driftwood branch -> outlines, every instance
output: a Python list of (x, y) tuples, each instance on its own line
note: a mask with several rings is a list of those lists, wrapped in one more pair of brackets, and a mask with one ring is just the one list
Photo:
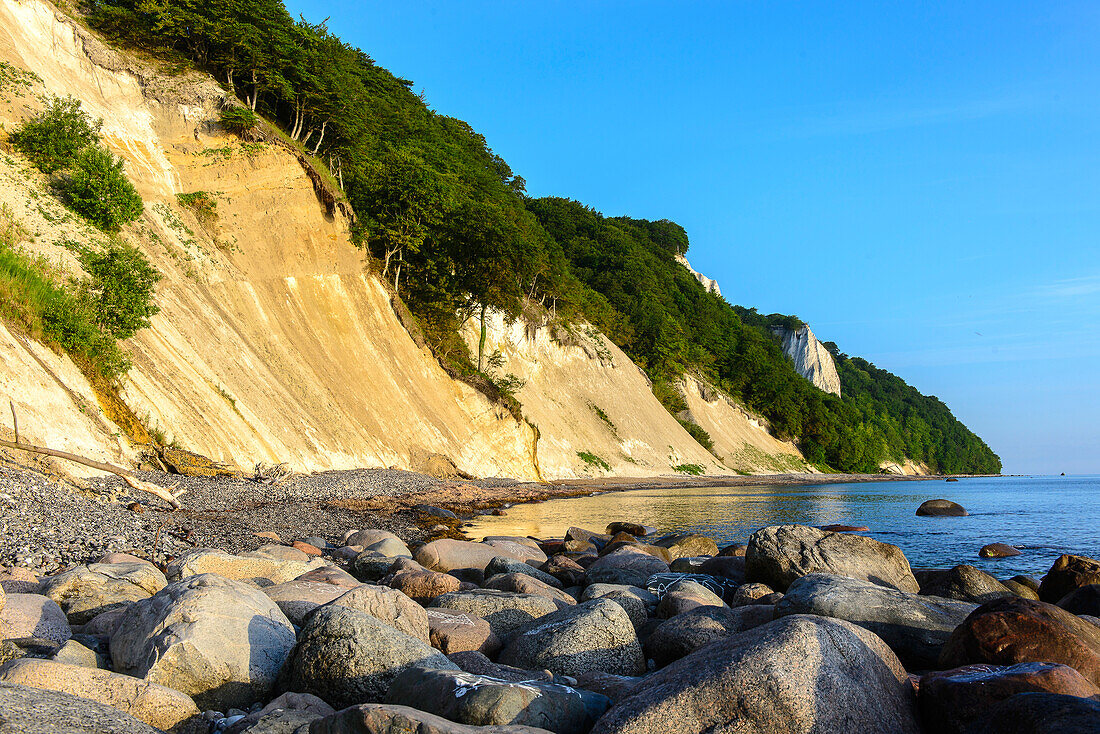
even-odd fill
[(158, 497), (166, 502), (174, 509), (181, 509), (181, 504), (178, 499), (186, 490), (172, 492), (170, 488), (165, 488), (136, 478), (132, 472), (124, 468), (90, 459), (71, 453), (43, 447), (35, 446), (19, 442), (0, 440), (0, 447), (20, 450), (38, 454), (60, 458), (120, 476), (132, 488)]

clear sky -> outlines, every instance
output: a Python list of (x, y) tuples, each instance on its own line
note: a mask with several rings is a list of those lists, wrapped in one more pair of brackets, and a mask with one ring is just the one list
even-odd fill
[(468, 121), (527, 182), (529, 194), (571, 196), (609, 215), (673, 219), (688, 229), (692, 266), (718, 280), (729, 302), (803, 317), (821, 338), (890, 370), (927, 394), (937, 395), (1003, 458), (1005, 473), (1100, 473), (1100, 3), (972, 2), (943, 3), (703, 1), (451, 2), (289, 0), (288, 9), (315, 22), (329, 17), (329, 28), (422, 91), (433, 110)]

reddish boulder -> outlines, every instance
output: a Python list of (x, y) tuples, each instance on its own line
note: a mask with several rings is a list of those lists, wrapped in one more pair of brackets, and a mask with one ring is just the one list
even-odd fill
[(940, 665), (947, 668), (976, 663), (1007, 665), (1029, 662), (1052, 662), (1064, 664), (1074, 668), (1095, 685), (1100, 686), (1100, 629), (1052, 604), (1015, 597), (1008, 597), (985, 603), (973, 612), (955, 629), (941, 653)]
[(448, 655), (458, 652), (475, 651), (490, 656), (499, 651), (501, 642), (484, 619), (451, 609), (431, 608), (426, 609), (431, 645)]
[(459, 579), (452, 575), (424, 570), (422, 571), (406, 571), (397, 574), (387, 582), (390, 587), (399, 591), (416, 601), (423, 603), (446, 593), (459, 591), (461, 586)]
[(1100, 584), (1100, 561), (1087, 557), (1064, 554), (1057, 559), (1042, 581), (1039, 590), (1040, 599), (1052, 603), (1056, 603), (1072, 591), (1080, 587), (1093, 584)]
[(291, 547), (301, 551), (308, 556), (322, 556), (322, 550), (311, 544), (300, 541), (294, 541)]

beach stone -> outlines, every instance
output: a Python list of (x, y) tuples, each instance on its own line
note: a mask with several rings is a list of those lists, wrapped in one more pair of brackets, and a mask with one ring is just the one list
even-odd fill
[(291, 545), (291, 547), (305, 554), (306, 556), (315, 557), (322, 555), (322, 550), (318, 547), (303, 541), (294, 541)]
[(555, 612), (516, 629), (508, 639), (498, 659), (502, 663), (528, 669), (546, 669), (557, 675), (575, 676), (586, 671), (594, 670), (623, 675), (639, 675), (645, 671), (645, 659), (631, 620), (620, 604), (604, 599), (596, 599)]
[(818, 574), (812, 574), (793, 581), (782, 600), (775, 607), (776, 618), (790, 615), (809, 614), (845, 620), (873, 632), (885, 641), (905, 666), (911, 668), (929, 668), (937, 665), (941, 650), (955, 629), (977, 608), (976, 604), (943, 598), (913, 594), (846, 577)]
[(608, 524), (605, 531), (607, 535), (613, 536), (619, 533), (625, 533), (636, 537), (645, 536), (654, 533), (657, 529), (637, 523), (619, 521), (615, 521)]
[(1028, 692), (1017, 694), (994, 705), (987, 712), (985, 717), (971, 728), (968, 734), (1100, 734), (1100, 701), (1055, 693)]
[(486, 542), (493, 541), (508, 541), (525, 545), (534, 549), (541, 549), (541, 542), (531, 537), (519, 536), (485, 536), (482, 540)]
[(159, 730), (114, 707), (66, 693), (0, 682), (0, 734), (164, 734)]
[(41, 583), (40, 593), (58, 603), (72, 624), (83, 624), (100, 613), (143, 599), (148, 598), (167, 585), (166, 577), (155, 567), (143, 561), (111, 564), (92, 564), (88, 566), (79, 566), (47, 579)]
[(565, 605), (548, 597), (530, 594), (520, 594), (487, 589), (447, 593), (437, 597), (429, 608), (436, 607), (456, 610), (484, 619), (490, 626), (493, 632), (502, 640), (513, 630), (556, 611)]
[(464, 671), (438, 670), (410, 666), (396, 678), (387, 697), (387, 703), (414, 707), (459, 723), (477, 726), (496, 725), (538, 725), (557, 734), (586, 734), (611, 703), (610, 699), (601, 695), (549, 682), (529, 681), (518, 683), (468, 673)]
[(645, 640), (644, 649), (647, 658), (653, 660), (659, 669), (707, 645), (730, 636), (771, 622), (774, 617), (774, 608), (769, 605), (747, 605), (732, 609), (725, 607), (700, 607), (669, 619), (658, 626)]
[(582, 554), (596, 554), (601, 547), (587, 541), (567, 539), (562, 542), (561, 551), (575, 555)]
[(663, 619), (670, 618), (702, 606), (710, 606), (721, 607), (725, 606), (722, 598), (702, 585), (690, 580), (681, 580), (672, 584), (661, 597), (657, 607), (657, 616)]
[(625, 593), (637, 599), (648, 609), (655, 610), (660, 598), (644, 587), (620, 584), (606, 584), (598, 583), (585, 586), (578, 600), (583, 601), (588, 601), (592, 599), (605, 597), (615, 593)]
[(1076, 615), (1100, 616), (1100, 584), (1092, 584), (1079, 587), (1068, 594), (1057, 603), (1058, 606)]
[(344, 546), (353, 546), (358, 545), (363, 547), (364, 549), (376, 543), (387, 540), (393, 540), (402, 542), (398, 536), (390, 531), (379, 529), (366, 528), (364, 529), (347, 531), (341, 541)]
[(1017, 596), (1028, 599), (1035, 600), (1039, 600), (1038, 592), (1030, 586), (1021, 583), (1013, 579), (1010, 579), (999, 582), (1007, 589)]
[(399, 631), (428, 643), (429, 639), (428, 617), (423, 607), (398, 590), (382, 586), (361, 585), (353, 589), (348, 590), (331, 602), (330, 606), (344, 607), (368, 614), (380, 621), (393, 627)]
[(519, 573), (533, 577), (545, 584), (558, 588), (563, 588), (563, 583), (553, 576), (525, 562), (502, 556), (497, 556), (486, 567), (485, 572), (486, 580), (498, 574)]
[(372, 551), (391, 558), (412, 558), (412, 552), (404, 542), (395, 537), (393, 538), (384, 538), (368, 545), (363, 546), (365, 551)]
[(355, 588), (361, 584), (356, 578), (346, 571), (336, 566), (324, 566), (312, 570), (294, 579), (296, 581), (302, 581), (324, 583), (345, 588)]
[(334, 600), (348, 590), (344, 587), (321, 582), (306, 581), (297, 579), (261, 589), (264, 593), (276, 603), (279, 608), (293, 624), (300, 626), (308, 615), (317, 608)]
[(642, 679), (640, 677), (616, 675), (599, 671), (589, 671), (576, 676), (577, 683), (575, 687), (605, 696), (615, 703), (630, 694)]
[(750, 538), (746, 555), (746, 581), (765, 583), (778, 591), (784, 591), (797, 578), (814, 573), (823, 573), (850, 577), (913, 593), (919, 592), (919, 586), (902, 551), (898, 547), (859, 535), (825, 532), (815, 528), (798, 525), (769, 526), (755, 532)]
[(5, 603), (0, 613), (0, 639), (31, 638), (41, 638), (50, 640), (59, 645), (71, 638), (72, 632), (67, 618), (59, 605), (53, 600), (38, 594), (27, 594), (11, 593), (6, 595)]
[(671, 572), (692, 573), (698, 572), (703, 563), (709, 558), (707, 557), (681, 557), (673, 560), (669, 565)]
[(565, 536), (565, 542), (573, 541), (589, 543), (593, 545), (597, 548), (601, 548), (609, 542), (612, 534), (602, 534), (598, 533), (574, 526), (567, 529)]
[(24, 658), (11, 662), (0, 669), (0, 682), (66, 693), (113, 707), (157, 728), (170, 729), (200, 713), (193, 700), (182, 692), (137, 678), (97, 669), (47, 660)]
[(554, 680), (553, 674), (545, 670), (528, 670), (493, 662), (482, 653), (475, 651), (465, 651), (449, 654), (448, 658), (466, 672), (478, 675), (483, 675), (513, 682), (521, 682), (533, 680), (549, 682)]
[(974, 723), (987, 717), (989, 709), (998, 702), (1021, 692), (1045, 692), (1084, 697), (1100, 696), (1100, 690), (1071, 667), (1055, 663), (1024, 663), (1010, 666), (975, 665), (929, 674), (921, 677), (918, 692), (918, 708), (926, 730), (948, 734), (965, 734)]
[[(466, 541), (445, 538), (432, 541), (419, 548), (414, 555), (415, 560), (427, 569), (442, 572), (461, 570), (475, 570), (481, 573), (493, 559), (499, 556), (511, 557), (521, 561), (525, 560), (530, 549), (513, 543), (508, 547), (494, 546)], [(524, 548), (523, 555), (512, 552), (511, 546)]]
[[(165, 576), (171, 581), (176, 581), (199, 574), (215, 574), (231, 580), (261, 582), (266, 586), (293, 580), (308, 572), (326, 565), (322, 559), (304, 560), (282, 560), (265, 555), (249, 555), (235, 556), (220, 550), (208, 549), (199, 549), (177, 559), (168, 565)], [(282, 548), (282, 546), (269, 546), (269, 548)]]
[(409, 665), (419, 665), (443, 669), (456, 669), (455, 664), (423, 640), (404, 633), (364, 612), (342, 606), (326, 606), (316, 611), (305, 625), (286, 664), (287, 688), (294, 691), (315, 694), (337, 709), (358, 703), (383, 700), (393, 679)]
[(401, 592), (420, 603), (427, 603), (443, 594), (460, 591), (461, 582), (454, 576), (433, 571), (407, 571), (396, 574), (387, 582), (390, 587)]
[[(2, 597), (2, 592), (26, 594), (35, 594), (39, 592), (39, 580), (36, 574), (28, 569), (21, 567), (13, 567), (0, 571), (0, 597)], [(0, 603), (0, 609), (2, 609), (2, 603)]]
[(256, 549), (242, 553), (240, 557), (251, 558), (257, 558), (281, 561), (308, 562), (310, 560), (310, 556), (302, 550), (296, 547), (279, 544), (265, 544)]
[(259, 531), (253, 533), (253, 536), (260, 539), (270, 540), (276, 543), (281, 543), (282, 541), (280, 536), (275, 531)]
[(584, 567), (569, 557), (560, 554), (552, 556), (539, 569), (557, 579), (565, 587), (580, 585), (584, 583), (586, 571)]
[(971, 613), (953, 632), (940, 654), (940, 666), (949, 668), (974, 663), (986, 663), (1002, 665), (1031, 662), (1049, 662), (1062, 663), (1074, 668), (1095, 685), (1100, 686), (1100, 629), (1057, 606), (1039, 601), (1028, 600), (1013, 596), (988, 602)]
[(408, 707), (391, 704), (361, 704), (344, 709), (310, 724), (309, 734), (550, 734), (544, 729), (520, 725), (496, 725), (480, 727), (457, 723), (436, 715)]
[(715, 557), (707, 559), (700, 565), (697, 573), (728, 579), (736, 585), (745, 584), (745, 557), (735, 557)]
[(1076, 588), (1092, 584), (1100, 584), (1100, 561), (1084, 556), (1064, 554), (1055, 561), (1051, 568), (1043, 578), (1038, 590), (1040, 599), (1045, 602), (1056, 603)]
[(717, 556), (719, 550), (715, 541), (711, 538), (700, 534), (683, 533), (670, 536), (654, 541), (653, 545), (667, 549), (672, 559), (700, 556)]
[(559, 588), (549, 585), (534, 577), (523, 573), (503, 573), (491, 577), (485, 581), (482, 588), (525, 594), (535, 594), (553, 599), (567, 605), (575, 605), (575, 599)]
[(88, 622), (83, 625), (81, 629), (84, 634), (103, 636), (110, 638), (114, 633), (129, 605), (118, 607), (98, 615)]
[(747, 544), (741, 543), (735, 543), (722, 547), (717, 555), (720, 557), (745, 557), (747, 550)]
[(322, 550), (329, 549), (332, 547), (330, 543), (323, 538), (318, 536), (308, 536), (299, 539), (302, 542), (311, 545)]
[(944, 499), (934, 499), (923, 502), (916, 511), (916, 515), (921, 516), (968, 516), (967, 511), (960, 505), (952, 501)]
[(999, 558), (1012, 557), (1021, 555), (1021, 550), (1006, 544), (998, 543), (987, 544), (980, 549), (979, 554), (980, 558)]
[(729, 603), (731, 607), (735, 607), (757, 603), (762, 599), (776, 593), (770, 586), (760, 583), (747, 583), (738, 587)]
[(659, 598), (678, 584), (685, 582), (692, 582), (703, 587), (723, 599), (732, 599), (740, 585), (728, 578), (712, 576), (707, 574), (668, 573), (655, 574), (646, 580), (645, 587)]
[(157, 568), (150, 560), (136, 556), (132, 554), (120, 552), (110, 552), (101, 556), (96, 562), (98, 564), (135, 563), (143, 563)]
[[(59, 663), (91, 668), (106, 668), (105, 659), (94, 650), (71, 638), (59, 647), (51, 656), (51, 660)], [(23, 684), (30, 685), (28, 682)]]
[(500, 648), (500, 640), (493, 632), (488, 622), (478, 617), (450, 609), (428, 608), (426, 610), (431, 645), (447, 655), (458, 652), (476, 651), (488, 656), (495, 655)]
[(250, 734), (294, 734), (301, 727), (307, 725), (316, 719), (333, 714), (335, 710), (320, 698), (311, 694), (287, 692), (282, 694), (260, 709), (249, 714), (243, 719), (225, 730), (227, 734), (238, 734), (246, 731)]
[(992, 576), (970, 565), (963, 564), (945, 571), (934, 573), (921, 587), (920, 594), (981, 604), (999, 598), (1015, 595), (1012, 591)]
[(533, 564), (541, 564), (548, 560), (546, 554), (534, 544), (499, 538), (483, 540), (484, 545), (504, 551), (498, 557), (512, 558), (524, 562), (529, 562)]
[(859, 732), (863, 734), (919, 734), (909, 676), (889, 648), (871, 632), (841, 620), (797, 615), (783, 618), (708, 645), (643, 679), (630, 696), (618, 702), (598, 721), (591, 734), (701, 734), (705, 732), (752, 732), (756, 734), (828, 732)]
[[(376, 583), (388, 576), (395, 564), (395, 559), (370, 550), (363, 550), (354, 557), (349, 565), (350, 569), (355, 577), (363, 582)], [(397, 561), (403, 560), (399, 558)]]
[(246, 707), (255, 701), (266, 699), (285, 660), (295, 642), (294, 628), (275, 603), (262, 592), (243, 583), (214, 574), (198, 574), (170, 584), (152, 597), (131, 604), (122, 617), (109, 644), (115, 670), (188, 693), (201, 708)]

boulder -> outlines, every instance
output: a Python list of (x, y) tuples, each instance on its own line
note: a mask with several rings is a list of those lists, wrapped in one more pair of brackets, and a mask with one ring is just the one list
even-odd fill
[(402, 542), (400, 538), (395, 534), (389, 531), (380, 529), (368, 529), (370, 528), (356, 531), (350, 531), (345, 534), (341, 541), (343, 546), (353, 546), (358, 545), (366, 548), (374, 544), (388, 540)]
[(499, 657), (500, 663), (528, 669), (546, 669), (557, 675), (575, 676), (581, 673), (594, 670), (623, 675), (638, 675), (645, 671), (645, 661), (631, 619), (620, 605), (605, 599), (596, 599), (557, 611), (514, 630)]
[(529, 594), (520, 594), (487, 589), (455, 592), (441, 595), (433, 601), (431, 607), (451, 609), (467, 613), (485, 620), (499, 638), (504, 639), (511, 631), (532, 621), (543, 617), (566, 605), (544, 596)]
[(27, 594), (35, 594), (39, 592), (39, 578), (29, 569), (18, 566), (0, 570), (0, 592)]
[(540, 671), (528, 670), (493, 662), (482, 653), (474, 651), (465, 651), (449, 654), (448, 658), (466, 672), (512, 682), (524, 682), (533, 680), (551, 682), (555, 679), (549, 671), (542, 670)]
[(629, 591), (615, 590), (596, 597), (612, 601), (621, 606), (627, 614), (636, 630), (645, 625), (649, 618), (649, 608), (645, 602)]
[[(100, 668), (107, 668), (105, 656), (97, 652), (90, 647), (80, 643), (73, 639), (70, 639), (55, 650), (49, 659), (59, 663), (95, 669)], [(105, 652), (106, 645), (95, 645)], [(81, 635), (83, 639), (93, 644), (86, 635)]]
[(396, 678), (387, 697), (387, 703), (414, 707), (459, 723), (478, 726), (515, 724), (522, 725), (537, 725), (558, 734), (586, 734), (612, 702), (605, 696), (553, 683), (536, 681), (512, 682), (471, 674), (463, 671), (439, 670), (411, 667)]
[(408, 666), (415, 665), (445, 669), (458, 669), (443, 654), (420, 639), (404, 633), (364, 612), (342, 606), (326, 606), (316, 611), (307, 622), (286, 664), (287, 688), (299, 692), (310, 693), (318, 696), (337, 709), (358, 703), (380, 701), (384, 698), (392, 680)]
[(524, 562), (529, 562), (533, 564), (541, 564), (548, 560), (547, 556), (536, 544), (505, 539), (499, 538), (487, 538), (483, 541), (484, 545), (501, 550), (500, 557), (511, 558)]
[(8, 593), (4, 605), (0, 613), (0, 639), (31, 638), (41, 638), (53, 641), (59, 645), (71, 638), (72, 632), (66, 616), (59, 605), (53, 600), (39, 594), (30, 594)]
[(425, 609), (428, 620), (430, 644), (447, 655), (458, 652), (476, 651), (488, 656), (495, 655), (500, 647), (500, 640), (493, 632), (488, 622), (483, 619), (456, 610), (437, 608)]
[(642, 679), (638, 677), (616, 675), (599, 671), (590, 671), (576, 676), (576, 687), (588, 691), (600, 694), (607, 697), (613, 702), (617, 702), (631, 693)]
[(885, 644), (872, 633), (844, 621), (795, 614), (708, 645), (643, 679), (629, 697), (618, 702), (598, 721), (591, 734), (700, 734), (704, 732), (751, 732), (755, 734), (829, 732), (859, 732), (863, 734), (919, 734), (911, 688), (905, 669)]
[(776, 593), (770, 586), (760, 583), (748, 583), (738, 587), (729, 603), (731, 607), (734, 607), (757, 603), (762, 599)]
[(109, 645), (115, 670), (188, 693), (201, 708), (246, 707), (258, 700), (266, 700), (281, 668), (295, 642), (294, 628), (275, 603), (261, 591), (243, 583), (214, 574), (198, 574), (170, 584), (152, 597), (129, 605), (119, 622)]
[(296, 578), (295, 581), (304, 581), (324, 583), (345, 588), (353, 588), (358, 586), (361, 582), (345, 570), (334, 566), (326, 566), (314, 569)]
[(809, 614), (845, 620), (871, 631), (883, 639), (906, 667), (921, 669), (935, 667), (941, 650), (955, 628), (977, 608), (975, 604), (936, 597), (912, 594), (845, 577), (812, 573), (793, 582), (782, 599), (774, 608), (777, 617), (799, 614)]
[(688, 533), (681, 533), (654, 541), (653, 545), (668, 549), (672, 559), (697, 556), (717, 556), (719, 550), (717, 545), (713, 539), (703, 535)]
[(636, 586), (616, 584), (592, 584), (584, 588), (579, 598), (580, 601), (588, 601), (592, 599), (605, 597), (617, 593), (624, 593), (637, 599), (648, 609), (655, 610), (660, 598), (646, 588)]
[(239, 555), (243, 558), (255, 558), (279, 561), (306, 562), (310, 561), (310, 555), (299, 548), (280, 544), (266, 544), (254, 550), (245, 552)]
[(721, 548), (718, 554), (719, 557), (745, 557), (747, 550), (747, 545), (743, 543), (734, 543)]
[(370, 551), (382, 554), (384, 556), (392, 558), (404, 557), (405, 558), (412, 558), (412, 553), (406, 544), (395, 536), (394, 538), (384, 538), (373, 543), (364, 546), (364, 551)]
[(716, 557), (705, 559), (696, 572), (702, 574), (728, 579), (737, 585), (745, 583), (745, 557), (733, 556), (731, 557)]
[(344, 593), (331, 602), (330, 606), (344, 607), (365, 613), (405, 634), (413, 636), (427, 643), (429, 639), (428, 619), (424, 608), (400, 591), (383, 586), (361, 585)]
[(947, 499), (934, 499), (923, 502), (916, 511), (916, 515), (921, 516), (968, 516), (967, 511), (960, 505)]
[(540, 570), (525, 562), (502, 556), (497, 556), (487, 566), (485, 570), (485, 578), (489, 579), (498, 574), (519, 573), (534, 577), (545, 584), (559, 588), (563, 588), (562, 582), (550, 574)]
[(322, 555), (322, 548), (299, 540), (292, 543), (291, 547), (304, 553), (305, 555), (314, 557)]
[(74, 568), (47, 579), (40, 585), (40, 593), (57, 602), (72, 624), (83, 624), (102, 612), (127, 605), (131, 602), (148, 598), (167, 585), (165, 577), (156, 567), (144, 562), (126, 562), (109, 564), (99, 563)]
[(1038, 590), (1040, 599), (1050, 603), (1056, 603), (1076, 588), (1092, 584), (1100, 584), (1100, 561), (1088, 557), (1064, 554), (1057, 559), (1044, 577)]
[(443, 572), (476, 570), (481, 573), (495, 557), (501, 556), (512, 557), (520, 561), (524, 560), (531, 549), (514, 543), (510, 545), (523, 548), (522, 555), (513, 551), (511, 547), (503, 547), (446, 538), (429, 542), (418, 549), (415, 554), (414, 559), (427, 569)]
[(693, 573), (698, 572), (703, 563), (709, 558), (707, 557), (684, 557), (674, 559), (669, 566), (671, 572)]
[(922, 676), (918, 690), (918, 708), (926, 730), (948, 734), (965, 734), (973, 724), (986, 718), (991, 707), (1000, 701), (1022, 692), (1046, 692), (1083, 697), (1100, 696), (1100, 690), (1072, 668), (1058, 663), (1024, 663), (1010, 666), (974, 665)]
[(317, 608), (332, 601), (348, 591), (345, 587), (319, 582), (304, 581), (300, 579), (261, 589), (267, 596), (272, 599), (293, 624), (300, 626), (308, 615)]
[(314, 720), (335, 713), (334, 709), (320, 698), (311, 694), (287, 692), (282, 694), (260, 709), (251, 713), (242, 720), (225, 730), (230, 734), (247, 731), (251, 734), (294, 734), (298, 727), (310, 723)]
[(1007, 665), (1029, 662), (1049, 662), (1062, 663), (1074, 668), (1095, 685), (1100, 686), (1100, 629), (1055, 605), (1014, 597), (1008, 597), (989, 602), (977, 608), (955, 629), (941, 653), (940, 662), (942, 667), (957, 667), (972, 663)]
[(701, 606), (725, 607), (721, 597), (700, 584), (690, 580), (680, 580), (669, 586), (661, 597), (657, 607), (657, 616), (663, 619), (667, 619), (692, 610)]
[(998, 543), (987, 544), (980, 549), (979, 554), (980, 558), (999, 558), (1012, 557), (1021, 555), (1021, 551), (1013, 546), (998, 542)]
[(668, 563), (632, 546), (625, 546), (601, 557), (586, 569), (586, 583), (591, 584), (598, 583), (621, 584), (644, 587), (649, 578), (656, 574), (669, 572)]
[(1075, 589), (1058, 601), (1057, 606), (1077, 615), (1100, 616), (1100, 584), (1091, 584)]
[(488, 578), (483, 585), (483, 588), (525, 594), (534, 594), (547, 597), (568, 605), (572, 605), (576, 602), (571, 596), (560, 589), (545, 583), (534, 577), (523, 573), (503, 573)]
[(426, 603), (443, 594), (459, 591), (461, 586), (459, 579), (452, 575), (426, 570), (420, 571), (403, 571), (392, 576), (386, 582), (390, 587), (401, 592), (420, 603)]
[(1015, 595), (1013, 591), (985, 572), (972, 566), (963, 564), (945, 571), (940, 571), (930, 575), (921, 586), (920, 594), (981, 604), (996, 599)]
[(309, 727), (309, 734), (550, 734), (544, 729), (520, 725), (506, 725), (477, 727), (454, 722), (439, 716), (408, 707), (390, 704), (361, 704), (344, 709), (324, 718), (315, 720)]
[(554, 555), (545, 563), (540, 566), (541, 570), (555, 578), (565, 587), (580, 585), (585, 581), (585, 568), (574, 560), (564, 555)]
[(1028, 599), (1035, 600), (1039, 600), (1038, 591), (1029, 586), (1012, 579), (999, 582), (1007, 589), (1017, 596)]
[(616, 521), (608, 524), (605, 531), (607, 535), (613, 536), (619, 533), (625, 533), (630, 535), (639, 537), (649, 535), (657, 531), (655, 528), (636, 523), (620, 521)]
[(355, 578), (363, 582), (376, 583), (391, 574), (393, 568), (402, 558), (395, 559), (374, 551), (362, 550), (352, 558), (349, 567)]
[(128, 607), (128, 606), (116, 608), (98, 615), (81, 627), (82, 633), (89, 635), (98, 635), (110, 638), (114, 633), (120, 620)]
[(10, 662), (0, 670), (0, 683), (21, 685), (66, 693), (113, 707), (159, 729), (170, 729), (200, 713), (193, 700), (187, 695), (176, 690), (140, 679), (103, 670), (47, 660), (24, 658)]
[[(282, 560), (265, 555), (246, 555), (236, 556), (215, 549), (198, 549), (173, 561), (168, 567), (165, 575), (169, 580), (174, 581), (200, 574), (216, 574), (228, 579), (245, 581), (264, 586), (273, 585), (293, 580), (308, 572), (326, 565), (322, 559), (304, 560)], [(301, 552), (287, 548), (295, 553)]]
[(975, 725), (967, 734), (1100, 734), (1100, 700), (1050, 693), (1028, 692), (1017, 694), (994, 705), (987, 713), (984, 719)]
[(66, 693), (0, 682), (0, 734), (163, 734), (163, 732), (114, 707)]
[(703, 587), (722, 599), (732, 599), (740, 585), (729, 579), (703, 574), (693, 574), (668, 572), (656, 574), (647, 579), (644, 587), (659, 598), (680, 583), (691, 582)]
[(653, 660), (657, 667), (663, 667), (713, 642), (770, 622), (774, 619), (774, 608), (769, 605), (747, 605), (732, 609), (721, 607), (701, 607), (669, 619), (658, 626), (645, 640), (644, 649), (647, 658)]
[(814, 573), (823, 573), (861, 579), (880, 585), (914, 593), (920, 590), (906, 558), (899, 548), (864, 536), (841, 533), (830, 533), (811, 527), (796, 525), (766, 527), (757, 531), (750, 538), (746, 555), (746, 581), (765, 583), (778, 591), (784, 591), (797, 578)]

